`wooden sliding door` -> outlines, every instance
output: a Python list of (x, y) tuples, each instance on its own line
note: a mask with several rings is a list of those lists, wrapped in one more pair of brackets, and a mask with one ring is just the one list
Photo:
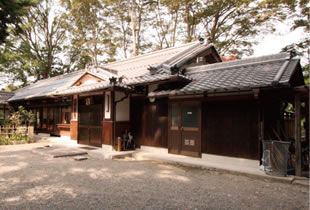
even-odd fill
[(186, 155), (188, 156), (201, 157), (201, 107), (200, 103), (193, 102), (191, 103), (174, 103), (170, 104), (169, 109), (169, 123), (168, 128), (169, 132), (168, 141), (168, 149), (169, 153)]

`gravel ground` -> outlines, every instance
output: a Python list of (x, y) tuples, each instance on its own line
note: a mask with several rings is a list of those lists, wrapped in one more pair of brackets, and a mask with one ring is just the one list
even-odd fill
[(92, 157), (84, 161), (76, 161), (71, 158), (52, 158), (31, 152), (33, 145), (0, 146), (0, 209), (309, 209), (309, 191), (306, 187), (253, 179), (247, 177), (221, 173), (214, 171), (168, 164), (153, 161), (119, 160), (104, 160)]

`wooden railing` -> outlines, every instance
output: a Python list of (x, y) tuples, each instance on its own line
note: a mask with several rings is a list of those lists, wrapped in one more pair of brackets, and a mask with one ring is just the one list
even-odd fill
[(15, 135), (26, 136), (30, 137), (28, 138), (33, 138), (34, 131), (34, 127), (32, 126), (27, 126), (29, 127), (23, 126), (17, 126), (19, 127), (11, 126), (0, 126), (0, 137), (4, 137), (8, 138)]

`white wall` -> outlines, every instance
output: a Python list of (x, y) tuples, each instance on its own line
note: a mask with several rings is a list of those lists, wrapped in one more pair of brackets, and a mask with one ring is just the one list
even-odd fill
[[(129, 121), (130, 119), (130, 101), (129, 97), (122, 101), (117, 103), (116, 108), (116, 121)], [(119, 100), (120, 99), (125, 96), (125, 93), (116, 91), (115, 94), (115, 101)]]

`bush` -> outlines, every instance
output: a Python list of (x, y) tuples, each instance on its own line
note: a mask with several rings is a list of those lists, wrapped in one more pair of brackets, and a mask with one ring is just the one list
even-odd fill
[(6, 120), (1, 119), (0, 122), (0, 126), (4, 126), (9, 125), (11, 124), (10, 120), (6, 119)]
[(18, 111), (12, 113), (10, 117), (10, 121), (14, 126), (27, 125), (27, 126), (32, 123), (35, 122), (35, 118), (34, 114), (30, 111), (25, 110), (23, 106), (19, 106), (18, 109)]
[(30, 140), (28, 136), (15, 135), (7, 138), (5, 137), (0, 137), (0, 145), (6, 145), (15, 144), (30, 143)]

